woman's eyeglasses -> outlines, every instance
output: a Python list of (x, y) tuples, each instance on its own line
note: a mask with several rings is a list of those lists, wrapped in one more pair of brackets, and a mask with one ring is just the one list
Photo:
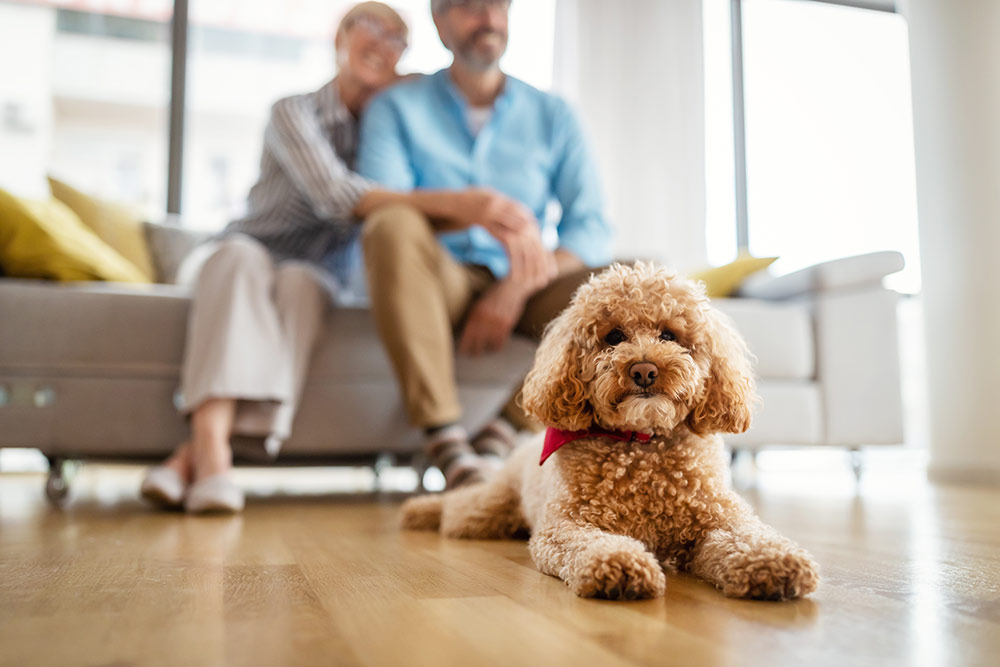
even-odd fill
[(375, 19), (365, 16), (361, 16), (354, 21), (352, 27), (358, 27), (362, 29), (370, 36), (394, 52), (401, 53), (407, 48), (407, 41), (397, 32)]

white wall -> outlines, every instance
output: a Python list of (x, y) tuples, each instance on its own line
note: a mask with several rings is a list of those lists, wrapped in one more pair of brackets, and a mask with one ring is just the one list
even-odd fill
[(1000, 393), (1000, 277), (997, 270), (997, 254), (1000, 249), (1000, 3), (993, 0), (912, 0), (905, 9), (909, 17), (919, 218), (927, 348), (931, 431), (931, 475), (938, 479), (1000, 482), (1000, 425), (995, 421)]
[(609, 214), (618, 231), (616, 254), (620, 257), (642, 257), (667, 262), (680, 270), (700, 268), (706, 263), (705, 224), (705, 160), (702, 25), (701, 0), (630, 0), (626, 2), (602, 0), (559, 0), (557, 7), (554, 89), (573, 103), (582, 120), (600, 164)]

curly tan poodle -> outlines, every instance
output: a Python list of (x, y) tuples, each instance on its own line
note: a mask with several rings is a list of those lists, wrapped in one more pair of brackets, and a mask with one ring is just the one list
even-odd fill
[(730, 488), (720, 432), (744, 432), (749, 426), (755, 389), (745, 344), (721, 313), (711, 308), (701, 286), (645, 263), (614, 265), (579, 288), (567, 309), (547, 327), (522, 393), (524, 409), (548, 427), (545, 437), (521, 445), (493, 480), (442, 494), (412, 498), (403, 505), (403, 527), (436, 530), (451, 538), (508, 538), (530, 532), (529, 552), (540, 571), (563, 579), (579, 596), (630, 599), (662, 596), (666, 585), (664, 568), (685, 570), (714, 584), (728, 596), (775, 600), (791, 599), (813, 592), (818, 582), (817, 566), (808, 553), (760, 521), (748, 504)]

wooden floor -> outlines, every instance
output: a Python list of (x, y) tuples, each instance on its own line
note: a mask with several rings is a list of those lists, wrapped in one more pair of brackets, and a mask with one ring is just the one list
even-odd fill
[[(46, 507), (40, 474), (0, 474), (0, 662), (4, 665), (516, 665), (873, 665), (1000, 665), (1000, 490), (933, 487), (918, 477), (892, 482), (871, 474), (859, 489), (818, 476), (788, 485), (788, 472), (766, 474), (746, 494), (764, 519), (811, 550), (823, 568), (823, 585), (810, 599), (789, 603), (735, 601), (687, 576), (669, 576), (666, 599), (638, 602), (579, 600), (561, 582), (535, 571), (523, 542), (447, 541), (433, 534), (400, 532), (396, 527), (400, 495), (357, 493), (302, 495), (299, 489), (274, 494), (274, 478), (248, 472), (241, 480), (255, 491), (243, 516), (205, 519), (151, 512), (134, 499), (139, 472), (129, 468), (85, 468), (78, 478), (73, 502), (62, 512)], [(315, 493), (317, 471), (306, 486)]]

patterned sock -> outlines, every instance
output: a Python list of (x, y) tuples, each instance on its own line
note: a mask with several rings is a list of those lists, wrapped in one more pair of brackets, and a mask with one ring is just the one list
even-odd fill
[(469, 444), (467, 433), (461, 425), (454, 424), (435, 429), (428, 429), (425, 442), (425, 452), (433, 465), (440, 469), (446, 480), (446, 489), (450, 490), (462, 486), (484, 481), (483, 462)]
[(517, 431), (513, 425), (502, 417), (497, 417), (485, 425), (473, 439), (471, 445), (474, 451), (482, 456), (494, 457), (501, 461), (505, 460), (517, 444)]

